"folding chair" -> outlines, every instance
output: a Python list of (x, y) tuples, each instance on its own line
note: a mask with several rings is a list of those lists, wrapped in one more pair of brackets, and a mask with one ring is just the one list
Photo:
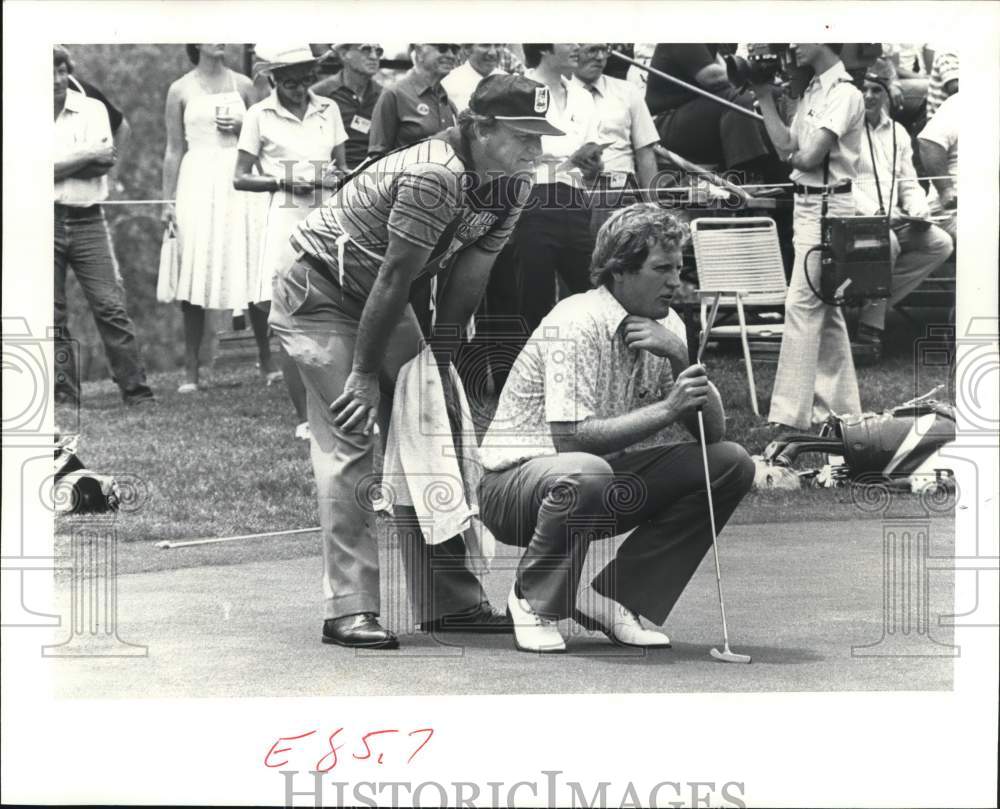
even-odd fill
[[(697, 218), (690, 223), (699, 283), (701, 330), (705, 330), (708, 299), (721, 292), (720, 313), (727, 307), (735, 307), (739, 325), (713, 325), (710, 336), (732, 337), (738, 334), (741, 340), (753, 413), (760, 416), (747, 334), (762, 337), (781, 337), (784, 328), (783, 317), (787, 286), (775, 223), (768, 217), (742, 218)], [(757, 311), (781, 311), (782, 322), (747, 325), (746, 312), (748, 308)]]

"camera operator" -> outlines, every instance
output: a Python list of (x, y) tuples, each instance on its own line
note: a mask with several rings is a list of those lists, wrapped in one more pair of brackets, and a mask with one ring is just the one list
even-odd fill
[(841, 44), (802, 44), (795, 46), (798, 65), (812, 67), (815, 74), (801, 98), (789, 128), (782, 120), (775, 106), (774, 84), (753, 84), (768, 134), (782, 159), (792, 166), (791, 178), (794, 184), (794, 266), (786, 300), (785, 325), (768, 421), (802, 430), (825, 420), (832, 413), (860, 413), (860, 398), (843, 310), (820, 300), (809, 286), (820, 287), (820, 259), (818, 251), (806, 254), (821, 242), (821, 222), (823, 215), (851, 216), (855, 210), (851, 184), (856, 177), (864, 123), (864, 100), (839, 58)]

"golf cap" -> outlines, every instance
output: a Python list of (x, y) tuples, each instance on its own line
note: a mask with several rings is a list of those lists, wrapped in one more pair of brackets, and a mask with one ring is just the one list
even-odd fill
[(531, 134), (555, 136), (561, 136), (565, 133), (548, 122), (545, 116), (549, 106), (549, 90), (547, 86), (522, 76), (497, 74), (485, 78), (479, 82), (470, 99), (469, 108), (473, 113), (492, 116), (514, 130)]

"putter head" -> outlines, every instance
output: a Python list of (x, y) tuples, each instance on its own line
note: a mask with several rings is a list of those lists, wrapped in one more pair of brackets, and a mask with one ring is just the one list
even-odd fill
[(747, 664), (751, 663), (751, 657), (748, 655), (734, 653), (727, 647), (721, 652), (716, 648), (712, 648), (710, 651), (711, 656), (716, 659), (723, 662)]

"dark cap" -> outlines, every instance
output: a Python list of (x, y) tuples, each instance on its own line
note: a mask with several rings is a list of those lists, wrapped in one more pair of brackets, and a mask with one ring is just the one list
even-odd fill
[(539, 135), (561, 136), (565, 133), (548, 122), (546, 118), (550, 97), (548, 86), (518, 75), (496, 74), (485, 78), (479, 82), (470, 99), (469, 108), (473, 113), (491, 116), (514, 130)]

